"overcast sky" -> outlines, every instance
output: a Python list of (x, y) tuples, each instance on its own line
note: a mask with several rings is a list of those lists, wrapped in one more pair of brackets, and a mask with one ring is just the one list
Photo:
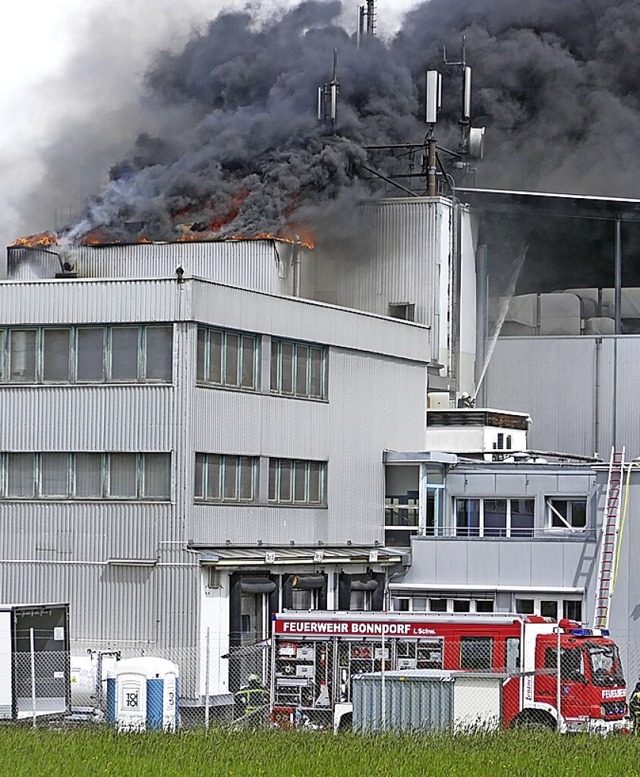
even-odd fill
[[(0, 117), (0, 251), (19, 236), (62, 226), (66, 215), (81, 204), (84, 198), (99, 189), (111, 164), (117, 162), (132, 137), (145, 126), (147, 115), (140, 101), (140, 80), (154, 51), (163, 48), (178, 49), (194, 30), (202, 29), (220, 9), (241, 8), (246, 4), (239, 0), (35, 0), (0, 0)], [(414, 0), (378, 0), (377, 9), (379, 34), (392, 34), (405, 11), (418, 3)], [(346, 29), (356, 29), (357, 7), (365, 0), (343, 0)], [(272, 5), (295, 6), (293, 0), (265, 0)], [(56, 184), (53, 188), (51, 170), (55, 171)]]

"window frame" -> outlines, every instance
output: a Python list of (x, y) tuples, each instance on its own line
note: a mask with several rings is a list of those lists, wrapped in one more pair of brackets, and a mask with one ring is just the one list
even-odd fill
[[(545, 503), (545, 527), (547, 531), (554, 533), (584, 533), (589, 529), (588, 498), (586, 495), (578, 496), (563, 496), (555, 494), (544, 497)], [(583, 503), (584, 507), (584, 524), (576, 526), (572, 523), (574, 511), (574, 503)], [(554, 502), (565, 502), (567, 505), (567, 517), (565, 518), (553, 505)], [(558, 519), (563, 525), (553, 525), (554, 519)]]
[[(269, 472), (267, 502), (271, 505), (299, 507), (325, 508), (327, 504), (327, 461), (294, 459), (279, 457), (270, 457), (268, 461)], [(304, 499), (296, 499), (298, 473), (302, 470), (304, 480)], [(311, 499), (312, 485), (315, 493), (317, 486), (318, 500)], [(283, 498), (284, 490), (288, 491), (289, 498)], [(287, 472), (288, 481), (282, 480)], [(314, 470), (317, 476), (316, 483), (313, 476)]]
[[(505, 496), (477, 497), (459, 497), (454, 497), (453, 511), (454, 525), (453, 529), (455, 537), (462, 538), (523, 539), (530, 539), (535, 536), (536, 514), (534, 497), (509, 497)], [(505, 519), (505, 528), (494, 526), (487, 527), (485, 519), (485, 502), (501, 502), (506, 502)], [(531, 527), (514, 527), (512, 518), (514, 513), (513, 506), (514, 502), (531, 502), (533, 507)], [(459, 525), (459, 505), (463, 502), (478, 502), (478, 525), (465, 526)]]
[[(246, 332), (218, 327), (214, 327), (198, 324), (197, 331), (196, 379), (196, 385), (241, 391), (258, 392), (260, 388), (261, 338), (257, 333)], [(219, 379), (211, 379), (213, 339), (216, 335), (220, 337)], [(235, 372), (235, 382), (227, 379), (231, 338), (238, 338), (237, 342)], [(252, 385), (244, 383), (245, 370), (247, 363), (251, 363)], [(250, 362), (244, 357), (247, 350), (251, 353)], [(252, 347), (248, 348), (251, 341)]]
[[(194, 502), (201, 503), (224, 505), (246, 505), (258, 503), (259, 495), (259, 457), (239, 454), (222, 454), (206, 452), (196, 452), (194, 462)], [(251, 494), (249, 498), (242, 497), (242, 491), (247, 482), (242, 476), (243, 467), (249, 464), (249, 483), (251, 490)], [(212, 474), (217, 463), (217, 489), (214, 496), (210, 496), (210, 485), (209, 480)], [(228, 487), (231, 483), (230, 474), (227, 479), (227, 471), (231, 472), (232, 468), (234, 473), (234, 496), (229, 496)], [(200, 486), (198, 489), (198, 471), (200, 467)]]
[[(270, 351), (270, 379), (269, 392), (273, 395), (307, 399), (318, 401), (326, 401), (328, 397), (328, 346), (315, 343), (292, 340), (286, 338), (272, 337)], [(318, 361), (313, 361), (319, 359), (320, 369), (320, 374), (316, 377), (320, 383), (319, 388), (315, 391), (314, 368), (317, 368)], [(290, 351), (290, 376), (286, 374), (283, 365)], [(300, 378), (301, 366), (304, 371), (304, 377)]]

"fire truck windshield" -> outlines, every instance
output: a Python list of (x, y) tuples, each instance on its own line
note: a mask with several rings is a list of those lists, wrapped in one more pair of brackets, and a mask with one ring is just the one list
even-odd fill
[(584, 646), (587, 654), (591, 670), (591, 675), (593, 680), (593, 684), (597, 686), (621, 686), (625, 684), (624, 678), (622, 672), (617, 646), (613, 644), (603, 644), (588, 642)]

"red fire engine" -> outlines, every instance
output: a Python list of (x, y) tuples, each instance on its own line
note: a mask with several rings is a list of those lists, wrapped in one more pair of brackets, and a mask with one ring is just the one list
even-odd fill
[(502, 726), (542, 725), (566, 731), (596, 730), (605, 733), (625, 727), (626, 689), (617, 647), (606, 630), (585, 629), (577, 622), (514, 614), (439, 614), (307, 611), (289, 611), (273, 616), (271, 687), (272, 708), (294, 711), (315, 722), (330, 722), (335, 705), (350, 702), (353, 675), (390, 670), (457, 670), (503, 673)]

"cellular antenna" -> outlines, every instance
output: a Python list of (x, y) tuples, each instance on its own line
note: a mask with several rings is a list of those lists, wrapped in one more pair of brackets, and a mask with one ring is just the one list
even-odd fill
[(446, 66), (458, 69), (461, 77), (461, 104), (460, 117), (458, 123), (460, 127), (460, 142), (458, 151), (462, 157), (482, 158), (484, 147), (484, 128), (471, 128), (471, 92), (472, 76), (471, 69), (466, 62), (466, 37), (462, 35), (461, 58), (456, 61), (447, 59), (446, 49), (443, 45), (443, 61)]
[(338, 61), (338, 50), (334, 48), (333, 57), (333, 63), (332, 80), (322, 86), (318, 87), (318, 93), (317, 116), (319, 122), (335, 124), (337, 120), (339, 88), (339, 82), (337, 73)]
[(371, 36), (375, 35), (376, 29), (376, 20), (375, 0), (367, 0), (366, 5), (359, 6), (358, 13), (358, 47), (360, 47), (362, 41), (365, 36)]

